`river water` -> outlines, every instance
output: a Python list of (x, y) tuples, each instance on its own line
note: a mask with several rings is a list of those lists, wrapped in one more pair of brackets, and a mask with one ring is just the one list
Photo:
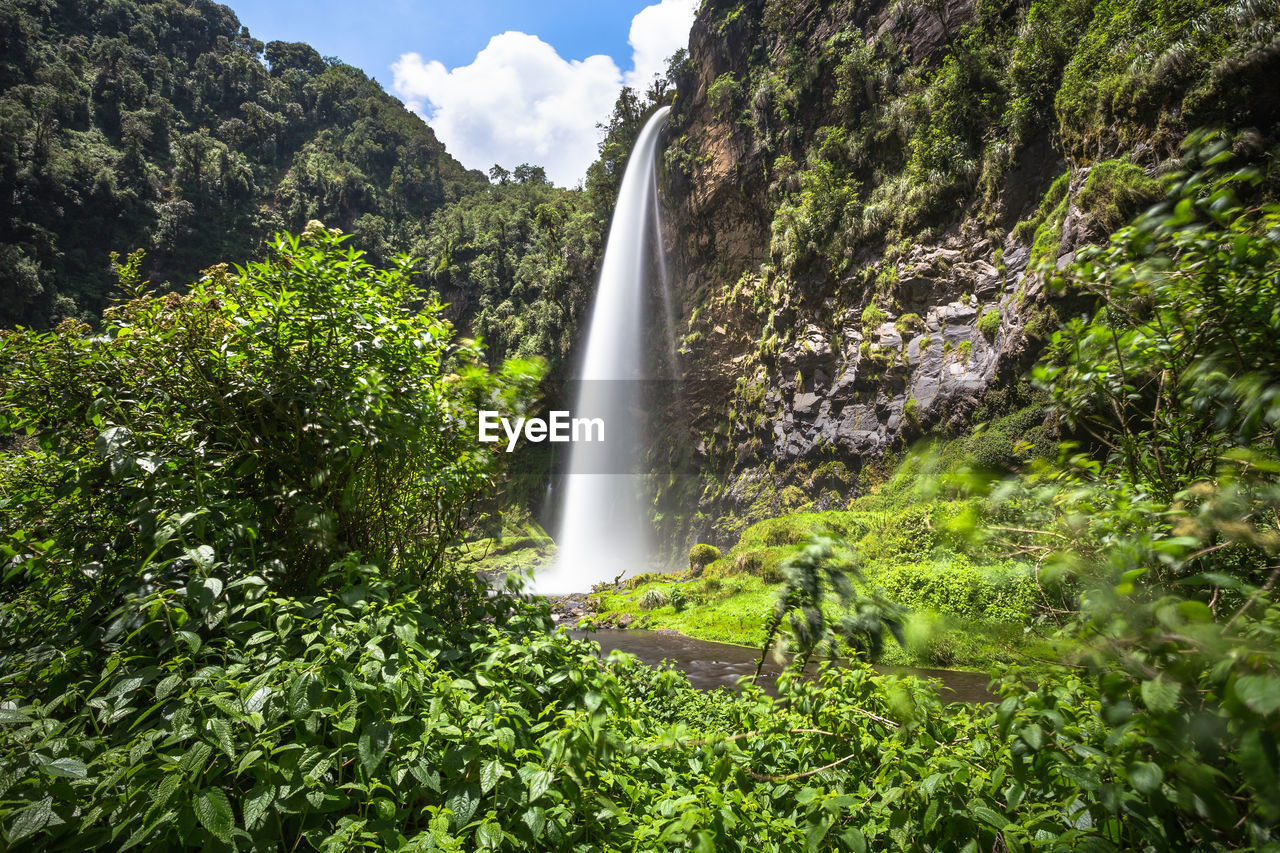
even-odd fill
[[(632, 654), (645, 663), (653, 666), (667, 659), (687, 675), (692, 686), (701, 689), (711, 689), (722, 686), (734, 688), (741, 676), (753, 675), (760, 651), (754, 648), (697, 640), (672, 632), (641, 630), (599, 630), (590, 632), (574, 631), (567, 632), (576, 639), (589, 639), (599, 644), (603, 656), (616, 649)], [(908, 675), (940, 681), (943, 687), (942, 696), (944, 700), (978, 703), (993, 701), (987, 687), (990, 677), (982, 673), (959, 671), (876, 666), (877, 671), (886, 674)], [(761, 681), (763, 687), (771, 693), (779, 666), (770, 659), (765, 665)]]

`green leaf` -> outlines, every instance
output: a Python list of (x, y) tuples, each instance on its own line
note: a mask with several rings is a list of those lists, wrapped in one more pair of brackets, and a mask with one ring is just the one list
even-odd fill
[(253, 713), (261, 711), (272, 694), (272, 689), (268, 687), (261, 687), (244, 700), (244, 709), (246, 713)]
[(86, 765), (82, 762), (75, 759), (64, 757), (52, 761), (42, 766), (42, 770), (52, 776), (58, 776), (75, 779), (84, 778), (88, 772)]
[(1202, 622), (1207, 623), (1212, 621), (1213, 617), (1212, 611), (1205, 603), (1195, 600), (1184, 600), (1178, 604), (1178, 610), (1181, 616), (1188, 621), (1195, 622)]
[(252, 831), (258, 827), (275, 797), (276, 793), (276, 788), (260, 781), (243, 802), (243, 808), (244, 822), (246, 830)]
[(105, 694), (104, 698), (109, 700), (120, 697), (133, 692), (143, 683), (144, 679), (140, 677), (130, 677), (122, 679), (114, 684), (110, 690)]
[(481, 792), (487, 794), (492, 790), (500, 780), (504, 774), (504, 769), (502, 761), (498, 759), (492, 759), (481, 765)]
[(1271, 714), (1280, 709), (1280, 677), (1245, 675), (1236, 680), (1234, 688), (1236, 696), (1251, 710), (1262, 715)]
[(554, 778), (552, 773), (544, 769), (537, 769), (530, 774), (527, 781), (529, 798), (530, 803), (534, 802), (543, 796), (550, 787)]
[(196, 777), (201, 773), (207, 760), (213, 752), (213, 747), (203, 741), (198, 741), (191, 746), (179, 762), (180, 769), (189, 777)]
[(31, 723), (33, 719), (20, 710), (9, 708), (0, 708), (0, 724), (18, 724)]
[(974, 817), (986, 824), (997, 830), (1004, 830), (1010, 823), (1008, 819), (1003, 815), (986, 806), (975, 806), (972, 811)]
[(374, 721), (365, 726), (357, 742), (358, 751), (361, 765), (367, 775), (372, 776), (383, 759), (389, 747), (391, 740), (392, 728), (390, 724), (384, 721)]
[(1159, 675), (1156, 679), (1144, 681), (1140, 688), (1143, 701), (1147, 708), (1156, 713), (1166, 713), (1172, 710), (1176, 706), (1180, 693), (1178, 685), (1164, 680)]
[(318, 703), (322, 694), (321, 686), (316, 676), (312, 673), (306, 672), (296, 677), (291, 686), (289, 698), (289, 707), (291, 715), (296, 718), (306, 716)]
[(841, 838), (850, 849), (856, 853), (866, 853), (867, 849), (867, 844), (864, 836), (860, 830), (856, 828), (851, 828), (842, 833)]
[(230, 842), (234, 825), (234, 815), (228, 797), (221, 788), (214, 787), (204, 790), (195, 798), (194, 807), (198, 818), (202, 826), (217, 838), (225, 842)]
[(445, 801), (445, 805), (453, 814), (453, 824), (455, 831), (459, 830), (472, 820), (479, 806), (480, 796), (477, 786), (473, 784), (464, 786), (454, 791)]
[(52, 797), (45, 797), (44, 799), (28, 807), (20, 812), (10, 825), (8, 831), (8, 841), (11, 845), (40, 831), (50, 824), (55, 818), (52, 808)]
[(193, 655), (198, 653), (202, 647), (203, 642), (199, 635), (193, 632), (184, 630), (174, 632), (175, 640), (179, 641), (186, 645)]
[(235, 755), (231, 728), (228, 722), (225, 718), (217, 717), (210, 720), (209, 724), (217, 743), (232, 762), (235, 760)]
[(174, 674), (166, 677), (157, 684), (155, 691), (156, 700), (162, 700), (169, 696), (181, 683), (181, 676)]
[(497, 823), (489, 821), (482, 824), (477, 831), (476, 839), (478, 844), (482, 848), (496, 848), (501, 844), (503, 832), (500, 826)]
[(1149, 794), (1159, 789), (1163, 779), (1163, 773), (1160, 767), (1154, 763), (1139, 761), (1130, 765), (1128, 769), (1128, 776), (1135, 789), (1142, 794)]
[(545, 811), (540, 807), (536, 806), (532, 806), (525, 811), (521, 818), (522, 820), (530, 830), (535, 839), (541, 835), (545, 825)]

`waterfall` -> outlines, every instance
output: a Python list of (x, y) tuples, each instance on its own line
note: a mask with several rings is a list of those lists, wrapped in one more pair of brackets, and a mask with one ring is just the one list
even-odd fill
[(536, 591), (545, 595), (589, 591), (594, 584), (645, 569), (649, 559), (649, 522), (639, 467), (644, 451), (638, 416), (641, 411), (640, 379), (647, 378), (644, 366), (646, 280), (651, 266), (647, 252), (657, 225), (656, 154), (659, 134), (670, 108), (662, 107), (651, 117), (638, 136), (624, 174), (606, 245), (595, 302), (590, 320), (573, 413), (575, 417), (600, 417), (605, 423), (607, 461), (599, 450), (584, 443), (571, 444), (566, 478), (560, 488), (563, 500), (556, 559), (533, 580)]

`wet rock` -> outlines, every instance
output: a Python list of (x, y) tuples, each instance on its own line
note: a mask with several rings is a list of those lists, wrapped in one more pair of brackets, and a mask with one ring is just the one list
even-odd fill
[(793, 406), (797, 416), (813, 417), (817, 412), (824, 399), (815, 393), (804, 393), (796, 395)]

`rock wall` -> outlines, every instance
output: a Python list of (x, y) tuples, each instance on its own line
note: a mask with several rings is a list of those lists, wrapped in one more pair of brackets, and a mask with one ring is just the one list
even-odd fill
[[(968, 0), (933, 4), (845, 3), (711, 0), (703, 4), (691, 33), (689, 55), (667, 135), (664, 241), (682, 307), (677, 330), (687, 390), (655, 451), (659, 468), (681, 453), (691, 475), (663, 489), (656, 504), (674, 563), (694, 540), (728, 546), (749, 521), (795, 509), (839, 507), (858, 494), (862, 469), (929, 431), (961, 432), (992, 389), (1017, 386), (1057, 316), (1043, 284), (1048, 272), (1069, 262), (1080, 245), (1102, 239), (1115, 224), (1079, 201), (1093, 165), (1112, 157), (1137, 165), (1141, 181), (1158, 172), (1177, 154), (1178, 131), (1162, 118), (1107, 137), (1090, 159), (1073, 156), (1046, 119), (1022, 130), (1015, 146), (984, 143), (1005, 160), (969, 179), (960, 191), (913, 229), (848, 238), (843, 265), (779, 262), (775, 218), (790, 185), (779, 164), (811, 162), (842, 98), (832, 69), (833, 43), (892, 51), (897, 69), (927, 69), (972, 62), (953, 47), (967, 24), (1004, 27), (1010, 34), (1025, 26), (1026, 4), (978, 8)], [(866, 114), (896, 107), (883, 76), (863, 82)], [(778, 127), (764, 101), (784, 97), (795, 102), (790, 124)], [(883, 183), (894, 176), (863, 162), (861, 173)], [(888, 163), (905, 161), (891, 139), (883, 143)], [(790, 69), (782, 83), (770, 83), (784, 64)], [(1045, 200), (1057, 184), (1063, 198)]]

